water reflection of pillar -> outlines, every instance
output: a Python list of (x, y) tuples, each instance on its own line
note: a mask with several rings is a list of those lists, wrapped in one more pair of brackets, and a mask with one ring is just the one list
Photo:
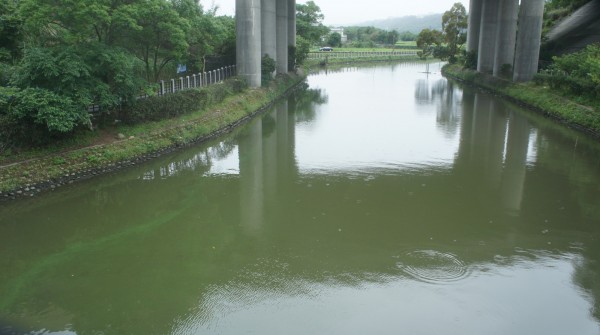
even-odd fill
[(264, 138), (263, 143), (263, 160), (264, 182), (264, 189), (265, 199), (273, 199), (276, 197), (278, 181), (278, 149), (277, 151), (278, 144), (277, 125), (278, 121), (276, 113), (271, 113), (262, 118), (262, 129)]
[(290, 181), (293, 177), (293, 173), (295, 165), (295, 153), (294, 149), (295, 139), (295, 125), (294, 118), (290, 116), (289, 105), (288, 100), (283, 101), (277, 109), (277, 116), (278, 120), (277, 127), (278, 144), (277, 148), (279, 160), (280, 170), (279, 169), (281, 181), (282, 180)]
[(468, 166), (468, 163), (471, 159), (471, 147), (470, 145), (473, 132), (474, 104), (475, 96), (474, 92), (467, 88), (464, 88), (463, 92), (461, 117), (460, 134), (460, 142), (457, 157), (455, 161), (455, 165), (458, 171), (461, 171), (464, 167)]
[(471, 137), (471, 157), (482, 157), (482, 160), (478, 162), (473, 162), (476, 167), (481, 169), (485, 180), (490, 184), (488, 185), (495, 188), (500, 186), (506, 131), (506, 119), (504, 109), (491, 96), (484, 94), (476, 94), (474, 104), (473, 119)]
[(520, 211), (525, 181), (530, 128), (528, 122), (524, 117), (517, 115), (513, 112), (510, 116), (508, 134), (505, 166), (502, 179), (502, 198), (505, 208), (515, 215)]
[(256, 120), (247, 126), (247, 131), (245, 135), (240, 138), (239, 145), (240, 194), (240, 221), (243, 227), (251, 231), (258, 229), (262, 225), (263, 219), (263, 206), (264, 202), (263, 185), (263, 157), (262, 134), (262, 124), (261, 120)]

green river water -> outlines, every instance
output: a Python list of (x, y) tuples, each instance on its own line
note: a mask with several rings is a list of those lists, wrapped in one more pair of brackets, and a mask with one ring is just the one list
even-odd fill
[(225, 137), (159, 158), (148, 163), (55, 190), (30, 199), (0, 203), (0, 334), (448, 334), (599, 335), (600, 327), (600, 143), (476, 89), (447, 80), (439, 74), (440, 64), (430, 64), (430, 75), (422, 63), (402, 63), (324, 71), (308, 76), (307, 85), (261, 116)]

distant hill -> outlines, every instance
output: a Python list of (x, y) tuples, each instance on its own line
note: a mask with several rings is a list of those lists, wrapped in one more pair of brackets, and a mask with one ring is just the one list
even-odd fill
[(396, 30), (399, 32), (409, 31), (416, 34), (425, 28), (441, 30), (442, 14), (432, 14), (424, 16), (408, 16), (369, 21), (353, 25), (354, 26), (372, 26), (380, 29), (391, 30)]

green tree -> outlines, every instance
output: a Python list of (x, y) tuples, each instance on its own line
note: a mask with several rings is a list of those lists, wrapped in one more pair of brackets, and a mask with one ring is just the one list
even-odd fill
[(386, 44), (393, 46), (394, 46), (399, 39), (399, 35), (398, 31), (394, 30), (387, 32), (387, 37)]
[(447, 56), (450, 63), (455, 63), (457, 59), (455, 58), (466, 41), (466, 30), (468, 23), (468, 18), (464, 6), (460, 3), (455, 3), (451, 9), (443, 14), (442, 19), (442, 29), (444, 37), (444, 40), (447, 46)]
[(400, 32), (399, 39), (402, 41), (416, 41), (417, 35), (409, 31), (406, 31), (401, 33)]
[(310, 49), (310, 42), (303, 37), (299, 35), (298, 34), (296, 41), (295, 56), (296, 60), (296, 64), (303, 64), (306, 59), (307, 59)]
[(425, 59), (429, 56), (433, 54), (435, 47), (440, 47), (442, 43), (443, 39), (443, 35), (441, 31), (428, 29), (423, 29), (419, 34), (416, 39), (417, 47), (422, 50), (417, 53), (420, 58)]
[(329, 34), (326, 44), (332, 47), (341, 47), (342, 45), (341, 36), (339, 33), (336, 32)]
[(171, 3), (165, 0), (149, 0), (145, 1), (139, 1), (132, 5), (132, 9), (135, 14), (137, 28), (132, 34), (132, 43), (126, 47), (145, 64), (146, 77), (149, 82), (156, 82), (167, 65), (175, 63), (185, 55), (188, 49), (187, 34), (191, 27), (189, 21), (179, 15)]
[(16, 1), (6, 0), (1, 2), (0, 3), (0, 62), (7, 62), (12, 61), (20, 56), (20, 44), (22, 41), (22, 29), (21, 31), (22, 20), (17, 10)]
[(312, 44), (319, 44), (321, 38), (329, 33), (330, 29), (322, 24), (324, 17), (319, 6), (313, 1), (308, 1), (304, 4), (296, 4), (297, 34), (301, 36)]

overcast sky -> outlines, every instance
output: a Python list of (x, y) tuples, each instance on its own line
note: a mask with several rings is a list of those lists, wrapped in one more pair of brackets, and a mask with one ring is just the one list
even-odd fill
[[(461, 2), (468, 11), (469, 0), (364, 0), (360, 1), (354, 0), (313, 0), (321, 9), (325, 17), (325, 25), (348, 25), (372, 20), (411, 15), (423, 15), (435, 13), (442, 13), (451, 8), (455, 2)], [(213, 3), (219, 7), (218, 14), (225, 15), (234, 15), (235, 9), (235, 0), (200, 0), (205, 8), (209, 8)], [(307, 0), (297, 0), (298, 3), (305, 3)]]

